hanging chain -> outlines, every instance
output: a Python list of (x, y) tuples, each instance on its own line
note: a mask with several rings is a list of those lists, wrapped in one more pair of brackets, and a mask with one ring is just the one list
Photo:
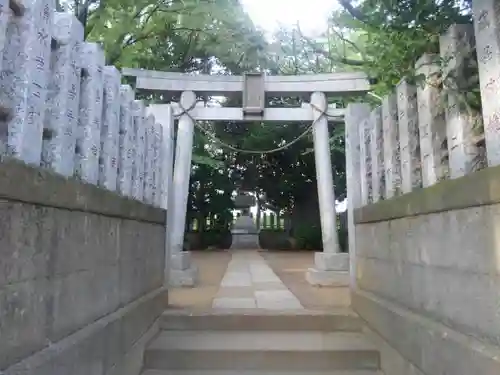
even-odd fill
[(190, 112), (195, 107), (198, 102), (195, 101), (188, 109), (184, 108), (180, 102), (178, 104), (182, 112), (174, 117), (179, 118), (186, 114), (193, 122), (195, 127), (199, 129), (203, 134), (222, 147), (230, 150), (236, 152), (250, 154), (261, 154), (261, 155), (274, 153), (282, 151), (292, 146), (308, 135), (313, 129), (315, 124), (323, 117), (331, 118), (335, 117), (330, 115), (312, 103), (309, 103), (312, 108), (317, 110), (320, 114), (318, 118), (312, 122), (312, 124), (305, 129), (299, 136), (282, 146), (268, 150), (254, 150), (238, 148), (222, 141), (211, 132), (200, 124), (198, 120), (194, 119)]

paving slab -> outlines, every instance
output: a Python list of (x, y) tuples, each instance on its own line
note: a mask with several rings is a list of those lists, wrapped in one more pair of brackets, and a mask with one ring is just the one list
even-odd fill
[(281, 280), (257, 251), (248, 250), (231, 253), (231, 259), (228, 264), (226, 272), (222, 279), (221, 284), (216, 296), (213, 301), (212, 306), (215, 309), (235, 309), (240, 308), (245, 309), (252, 308), (272, 310), (299, 310), (303, 308), (297, 297), (285, 286)]

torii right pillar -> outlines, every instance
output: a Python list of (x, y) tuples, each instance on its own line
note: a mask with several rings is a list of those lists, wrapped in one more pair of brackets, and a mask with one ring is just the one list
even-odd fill
[(311, 102), (314, 123), (313, 130), (315, 161), (320, 213), (323, 248), (323, 252), (319, 252), (315, 253), (315, 267), (308, 270), (306, 276), (307, 281), (312, 285), (325, 286), (345, 286), (349, 285), (349, 253), (340, 253), (335, 205), (335, 199), (332, 168), (330, 144), (328, 125), (328, 118), (325, 114), (328, 108), (327, 101), (325, 94), (321, 92), (314, 92), (311, 97)]

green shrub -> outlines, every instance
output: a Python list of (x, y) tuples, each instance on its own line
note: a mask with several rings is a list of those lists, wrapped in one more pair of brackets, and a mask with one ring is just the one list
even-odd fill
[(295, 248), (303, 250), (322, 250), (322, 240), (321, 227), (304, 224), (300, 224), (295, 227), (294, 230)]
[(292, 250), (291, 244), (289, 240), (289, 236), (287, 232), (283, 230), (275, 229), (261, 229), (259, 235), (259, 244), (262, 249), (273, 250)]
[(221, 249), (228, 249), (231, 245), (231, 234), (229, 230), (225, 229), (211, 229), (200, 233), (201, 237), (201, 244), (203, 249), (210, 248), (208, 247), (213, 247)]
[(340, 228), (338, 231), (339, 244), (341, 252), (347, 253), (348, 251), (348, 231), (349, 230)]
[[(302, 224), (294, 228), (295, 248), (305, 250), (322, 250), (323, 248), (321, 228), (320, 226), (314, 226)], [(343, 252), (348, 252), (348, 233), (347, 229), (338, 229), (338, 235), (340, 251)]]

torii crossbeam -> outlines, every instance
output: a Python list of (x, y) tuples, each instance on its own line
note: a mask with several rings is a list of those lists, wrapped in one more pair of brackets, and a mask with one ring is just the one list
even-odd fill
[(251, 74), (241, 76), (223, 75), (197, 75), (182, 73), (153, 71), (149, 70), (124, 68), (121, 73), (125, 76), (137, 77), (136, 88), (149, 91), (174, 92), (192, 91), (202, 95), (219, 95), (225, 93), (235, 93), (244, 91), (245, 80), (249, 77), (254, 77), (258, 76), (263, 78), (263, 89), (266, 94), (278, 96), (303, 96), (318, 91), (326, 94), (345, 95), (354, 95), (370, 91), (370, 84), (365, 73), (357, 72), (349, 72), (311, 75), (281, 76), (274, 76)]

